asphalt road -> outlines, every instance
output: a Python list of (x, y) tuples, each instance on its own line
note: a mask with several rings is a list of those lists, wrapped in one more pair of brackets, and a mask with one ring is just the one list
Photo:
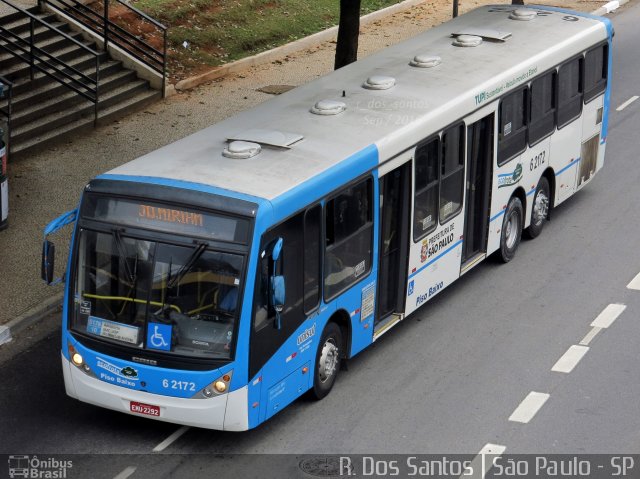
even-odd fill
[[(640, 271), (638, 206), (640, 202), (640, 169), (637, 164), (640, 100), (618, 112), (615, 108), (639, 93), (640, 51), (640, 5), (635, 4), (612, 16), (616, 30), (612, 106), (606, 166), (588, 186), (556, 210), (539, 239), (522, 242), (515, 260), (505, 266), (486, 261), (349, 363), (349, 371), (343, 371), (332, 393), (320, 403), (301, 399), (255, 430), (242, 433), (227, 433), (190, 428), (158, 454), (151, 451), (181, 427), (116, 413), (80, 403), (65, 396), (59, 360), (59, 330), (27, 332), (29, 349), (12, 358), (6, 356), (0, 367), (0, 454), (95, 454), (99, 456), (73, 456), (76, 463), (73, 477), (113, 477), (133, 466), (133, 477), (306, 477), (296, 466), (304, 454), (438, 453), (474, 455), (489, 443), (505, 447), (506, 453), (640, 453), (640, 322), (640, 291), (625, 287)], [(610, 303), (627, 306), (609, 327), (601, 329), (588, 345), (588, 352), (570, 373), (551, 371), (556, 361), (592, 331), (591, 323)], [(539, 409), (524, 399), (534, 392), (549, 396)], [(262, 453), (298, 455), (283, 458), (281, 469)], [(509, 420), (524, 409), (534, 414), (527, 423)], [(233, 454), (252, 454), (234, 460)]]

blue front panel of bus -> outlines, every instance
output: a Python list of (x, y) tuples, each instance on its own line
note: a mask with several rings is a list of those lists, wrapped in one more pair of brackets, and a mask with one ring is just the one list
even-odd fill
[(66, 330), (63, 334), (63, 353), (69, 360), (67, 342), (71, 344), (82, 357), (97, 379), (117, 386), (160, 395), (184, 398), (192, 397), (219, 377), (227, 373), (232, 369), (232, 364), (213, 371), (190, 371), (161, 368), (131, 362), (96, 352), (84, 346), (73, 338)]

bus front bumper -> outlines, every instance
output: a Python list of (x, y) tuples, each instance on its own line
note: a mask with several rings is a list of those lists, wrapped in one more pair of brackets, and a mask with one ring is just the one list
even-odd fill
[[(226, 394), (206, 399), (189, 399), (158, 395), (129, 389), (104, 382), (82, 372), (61, 355), (65, 387), (67, 395), (84, 402), (133, 415), (184, 425), (218, 430), (241, 431), (248, 429), (247, 399), (247, 386)], [(160, 407), (159, 416), (149, 415), (131, 412), (131, 402)]]

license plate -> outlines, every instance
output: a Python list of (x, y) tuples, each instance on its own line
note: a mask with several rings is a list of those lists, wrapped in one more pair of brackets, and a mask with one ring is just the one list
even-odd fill
[(160, 416), (160, 406), (151, 405), (132, 401), (130, 403), (130, 410), (135, 413), (143, 414), (158, 417)]

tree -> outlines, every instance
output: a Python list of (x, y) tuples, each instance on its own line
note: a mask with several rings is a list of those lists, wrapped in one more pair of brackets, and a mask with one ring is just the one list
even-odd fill
[(524, 0), (512, 0), (512, 5), (524, 5)]
[(336, 70), (357, 60), (358, 41), (360, 22), (360, 18), (361, 0), (340, 0), (340, 15), (334, 67)]

